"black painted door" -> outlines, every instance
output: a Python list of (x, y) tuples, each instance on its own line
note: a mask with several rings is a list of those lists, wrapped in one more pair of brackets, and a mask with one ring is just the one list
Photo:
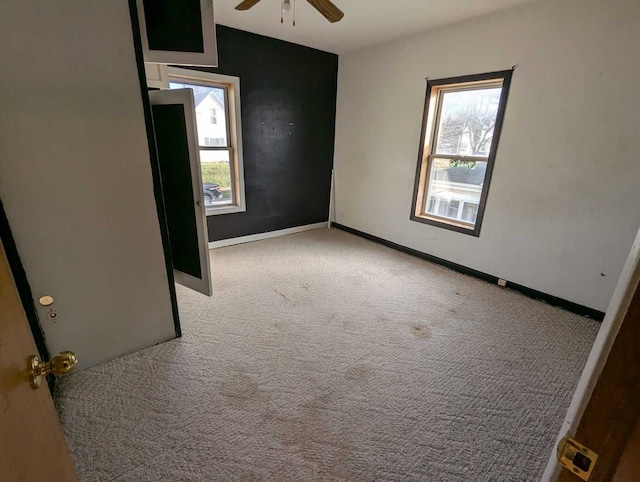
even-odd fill
[(149, 91), (152, 110), (164, 200), (176, 282), (209, 296), (212, 294), (207, 232), (199, 154), (193, 93), (191, 89)]

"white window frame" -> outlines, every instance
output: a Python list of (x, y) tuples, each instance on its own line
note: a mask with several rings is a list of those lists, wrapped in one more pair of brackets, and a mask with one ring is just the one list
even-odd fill
[[(222, 204), (218, 206), (207, 206), (205, 215), (210, 216), (242, 212), (246, 212), (246, 205), (243, 158), (240, 98), (240, 81), (238, 77), (206, 72), (202, 72), (188, 69), (169, 67), (167, 82), (165, 88), (169, 89), (169, 81), (216, 87), (224, 86), (228, 91), (227, 120), (229, 124), (230, 144), (230, 156), (232, 191), (232, 203)], [(199, 151), (201, 146), (197, 145)]]

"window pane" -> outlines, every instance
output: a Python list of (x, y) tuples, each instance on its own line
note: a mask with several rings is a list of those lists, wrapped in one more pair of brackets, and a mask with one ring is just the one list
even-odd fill
[[(169, 82), (169, 89), (176, 89), (191, 88), (194, 92), (194, 96), (199, 145), (202, 146), (228, 146), (226, 114), (226, 90), (222, 88), (189, 84), (176, 82)], [(216, 143), (211, 143), (212, 138)]]
[(462, 214), (462, 221), (470, 223), (475, 224), (477, 218), (478, 208), (478, 204), (472, 203), (465, 203)]
[(220, 146), (224, 147), (225, 145), (225, 139), (223, 138), (215, 138), (205, 137), (204, 140), (204, 146)]
[(425, 203), (425, 213), (442, 217), (466, 223), (475, 224), (486, 172), (487, 162), (483, 161), (471, 162), (452, 161), (452, 160), (435, 158), (431, 160), (431, 165), (428, 188), (428, 194)]
[(222, 151), (200, 150), (200, 156), (203, 186), (203, 190), (205, 206), (212, 206), (231, 203), (233, 201), (229, 151)]
[(435, 153), (466, 156), (480, 156), (487, 157), (490, 149), (502, 88), (497, 88), (444, 92), (442, 96), (442, 105), (438, 130), (438, 135)]

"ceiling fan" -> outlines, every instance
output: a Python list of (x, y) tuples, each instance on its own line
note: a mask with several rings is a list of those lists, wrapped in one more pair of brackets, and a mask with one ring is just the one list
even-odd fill
[[(310, 4), (330, 22), (333, 23), (340, 21), (344, 17), (344, 13), (337, 6), (333, 4), (331, 0), (306, 0)], [(261, 0), (244, 0), (234, 8), (241, 11), (250, 9)]]

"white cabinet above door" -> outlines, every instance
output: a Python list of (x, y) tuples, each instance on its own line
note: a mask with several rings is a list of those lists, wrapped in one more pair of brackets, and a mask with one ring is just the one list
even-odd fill
[(213, 6), (213, 0), (136, 0), (138, 8), (139, 23), (145, 62), (180, 65), (217, 66), (218, 62)]

